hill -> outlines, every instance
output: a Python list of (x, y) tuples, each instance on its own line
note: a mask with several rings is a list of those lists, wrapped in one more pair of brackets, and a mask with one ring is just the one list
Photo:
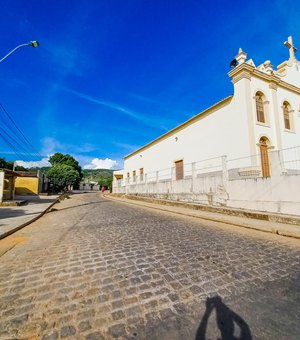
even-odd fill
[(83, 181), (88, 182), (90, 181), (99, 183), (99, 184), (104, 186), (107, 187), (111, 187), (111, 185), (113, 178), (113, 171), (115, 170), (103, 169), (84, 169), (82, 170), (83, 174)]

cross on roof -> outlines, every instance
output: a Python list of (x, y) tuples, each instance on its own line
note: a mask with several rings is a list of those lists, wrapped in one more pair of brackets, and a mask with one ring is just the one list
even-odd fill
[(284, 45), (289, 48), (290, 60), (294, 60), (296, 59), (295, 56), (295, 52), (297, 52), (297, 48), (293, 45), (292, 36), (289, 36), (287, 41), (284, 42)]

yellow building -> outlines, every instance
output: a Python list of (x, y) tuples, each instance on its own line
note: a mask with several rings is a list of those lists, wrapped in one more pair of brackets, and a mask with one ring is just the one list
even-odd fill
[(17, 171), (18, 177), (16, 178), (15, 185), (15, 194), (18, 195), (38, 195), (41, 190), (40, 191), (41, 185), (41, 181), (39, 177), (39, 172), (23, 172)]

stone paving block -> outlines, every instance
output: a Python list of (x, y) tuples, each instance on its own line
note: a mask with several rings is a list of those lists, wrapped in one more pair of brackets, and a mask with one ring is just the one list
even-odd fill
[(94, 332), (89, 334), (84, 338), (87, 340), (105, 340), (105, 337), (99, 332)]
[[(300, 248), (298, 243), (267, 236), (253, 237), (247, 233), (236, 233), (226, 229), (209, 227), (195, 220), (113, 203), (106, 204), (106, 200), (92, 194), (83, 194), (61, 203), (60, 207), (69, 207), (49, 213), (22, 231), (29, 241), (15, 247), (1, 257), (0, 268), (0, 336), (27, 338), (37, 336), (42, 339), (68, 338), (73, 339), (161, 339), (195, 339), (197, 328), (205, 311), (207, 298), (217, 297), (235, 304), (236, 313), (243, 311), (250, 319), (252, 314), (247, 308), (261, 303), (250, 291), (258, 291), (271, 285), (276, 288), (263, 290), (260, 296), (265, 297), (270, 305), (277, 303), (277, 307), (267, 313), (260, 314), (263, 308), (268, 308), (268, 303), (262, 303), (260, 309), (255, 311), (252, 321), (258, 327), (253, 329), (253, 338), (260, 338), (257, 330), (264, 325), (268, 339), (274, 339), (278, 336), (292, 340), (300, 333), (299, 306), (297, 298), (300, 290), (299, 286)], [(280, 312), (271, 314), (278, 307)], [(86, 205), (90, 200), (96, 203)], [(244, 298), (243, 302), (239, 301), (240, 296)]]
[(76, 333), (76, 329), (72, 326), (65, 326), (61, 328), (60, 335), (61, 338), (73, 337)]
[(108, 334), (114, 338), (119, 338), (123, 337), (123, 339), (126, 335), (125, 324), (116, 324), (118, 325), (114, 325), (108, 328)]
[(80, 332), (84, 332), (91, 329), (92, 328), (89, 321), (88, 320), (86, 321), (81, 321), (78, 326), (79, 333)]

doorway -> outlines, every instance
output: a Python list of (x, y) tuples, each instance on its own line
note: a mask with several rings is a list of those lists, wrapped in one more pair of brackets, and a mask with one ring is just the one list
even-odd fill
[(262, 137), (259, 142), (260, 151), (261, 163), (262, 173), (262, 177), (270, 177), (270, 167), (268, 151), (268, 140), (266, 137)]

